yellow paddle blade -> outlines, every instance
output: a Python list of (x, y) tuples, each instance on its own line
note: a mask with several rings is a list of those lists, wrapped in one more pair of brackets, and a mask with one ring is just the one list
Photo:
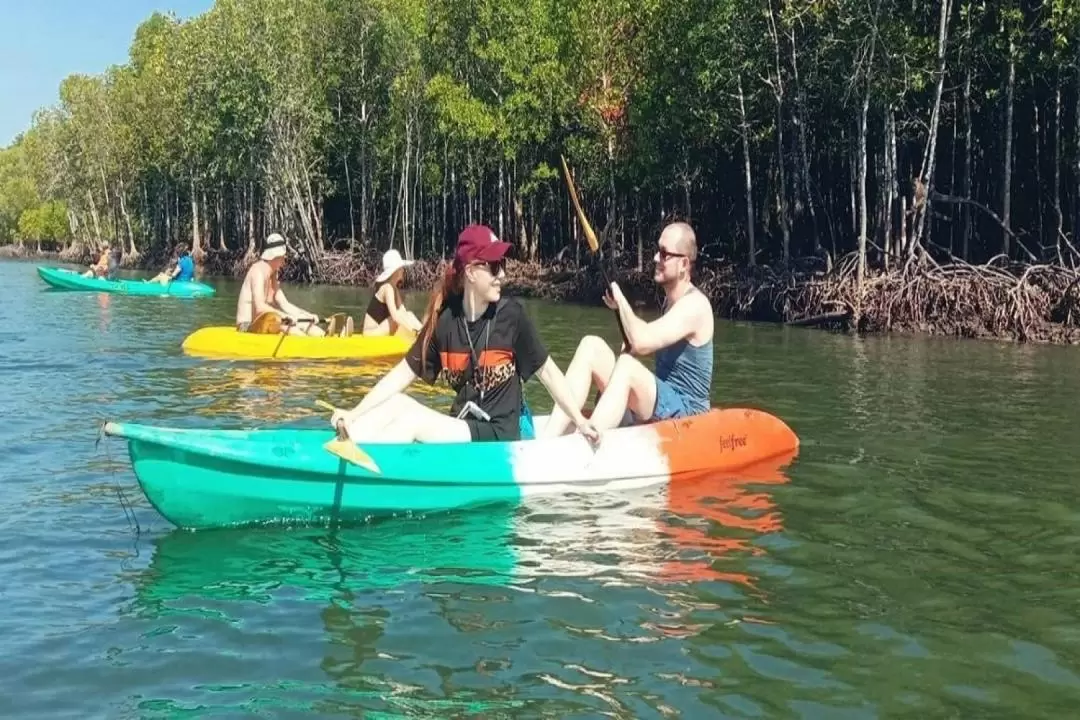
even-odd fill
[[(324, 444), (323, 448), (332, 454), (346, 461), (375, 473), (381, 473), (380, 469), (370, 456), (349, 439), (343, 425), (339, 422), (337, 438), (331, 440)], [(322, 399), (316, 399), (314, 404), (332, 412), (339, 409)]]
[(324, 444), (324, 449), (334, 455), (346, 461), (375, 473), (381, 473), (380, 469), (370, 456), (349, 440), (344, 438), (339, 437)]
[(581, 206), (578, 197), (577, 192), (564, 156), (560, 155), (565, 178), (577, 216), (585, 234), (587, 241), (592, 252), (595, 253), (599, 251), (599, 244), (596, 235)]

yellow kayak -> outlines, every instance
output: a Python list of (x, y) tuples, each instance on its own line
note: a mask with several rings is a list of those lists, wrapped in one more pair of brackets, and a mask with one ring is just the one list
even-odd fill
[(271, 359), (280, 360), (303, 359), (364, 359), (402, 357), (412, 345), (413, 339), (396, 336), (366, 336), (357, 334), (347, 337), (328, 336), (318, 337), (240, 332), (231, 326), (212, 326), (201, 328), (187, 336), (182, 344), (183, 351), (191, 355), (224, 359)]

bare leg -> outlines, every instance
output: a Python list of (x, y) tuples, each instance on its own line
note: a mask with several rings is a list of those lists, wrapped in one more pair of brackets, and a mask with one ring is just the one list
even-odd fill
[(634, 357), (624, 354), (619, 357), (609, 381), (590, 418), (593, 425), (601, 431), (619, 426), (627, 409), (631, 410), (640, 418), (647, 419), (652, 417), (656, 403), (656, 379), (652, 372)]
[(441, 413), (426, 406), (405, 394), (399, 394), (389, 399), (377, 408), (354, 421), (348, 428), (350, 438), (357, 442), (383, 442), (406, 443), (416, 441), (429, 443), (452, 442), (471, 442), (471, 437), (467, 424), (463, 421)]
[[(616, 366), (616, 361), (614, 353), (604, 340), (597, 336), (588, 335), (582, 338), (572, 360), (565, 373), (571, 400), (579, 409), (584, 407), (592, 382), (603, 392)], [(556, 404), (546, 425), (542, 428), (538, 428), (537, 438), (554, 437), (564, 434), (570, 426), (570, 417)]]

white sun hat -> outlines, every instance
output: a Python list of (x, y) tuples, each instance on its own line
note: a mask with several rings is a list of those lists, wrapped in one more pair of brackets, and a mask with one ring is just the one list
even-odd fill
[(375, 281), (380, 282), (385, 281), (398, 269), (412, 265), (415, 262), (411, 260), (405, 261), (396, 249), (390, 249), (383, 254), (382, 259), (382, 271), (376, 276)]
[(276, 258), (285, 256), (287, 252), (286, 240), (280, 233), (273, 233), (266, 238), (263, 252), (261, 254), (261, 258), (265, 261), (270, 261)]

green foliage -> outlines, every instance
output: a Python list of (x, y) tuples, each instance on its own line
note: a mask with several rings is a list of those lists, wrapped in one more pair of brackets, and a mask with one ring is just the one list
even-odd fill
[[(0, 153), (0, 243), (32, 238), (95, 242), (98, 235), (156, 251), (197, 232), (208, 247), (219, 237), (234, 251), (274, 229), (301, 236), (316, 251), (356, 228), (359, 242), (383, 247), (403, 237), (432, 253), (468, 218), (516, 227), (512, 212), (532, 213), (520, 225), (542, 229), (541, 256), (562, 250), (572, 229), (558, 157), (567, 156), (589, 212), (602, 222), (640, 203), (642, 215), (628, 218), (653, 230), (657, 218), (690, 212), (701, 235), (731, 254), (746, 233), (743, 136), (750, 146), (757, 243), (763, 261), (777, 256), (781, 207), (791, 208), (793, 254), (812, 251), (827, 234), (838, 253), (853, 246), (851, 171), (862, 100), (869, 95), (870, 205), (895, 184), (902, 194), (922, 161), (937, 82), (939, 4), (888, 0), (474, 0), (218, 0), (209, 12), (188, 21), (156, 12), (138, 27), (124, 65), (64, 79), (55, 105), (37, 112), (31, 130)], [(1071, 131), (1080, 84), (1080, 3), (1063, 0), (1028, 5), (989, 0), (953, 0), (946, 46), (945, 97), (937, 146), (938, 187), (956, 194), (965, 154), (965, 83), (969, 78), (977, 200), (998, 210), (1004, 78), (1010, 58), (1017, 63), (1015, 156), (1020, 193), (1012, 220), (1033, 233), (1048, 216), (1044, 205), (1057, 193), (1064, 209), (1080, 207), (1079, 140)], [(884, 120), (891, 112), (896, 119), (898, 167), (884, 178)], [(1059, 187), (1049, 187), (1057, 155), (1055, 133), (1061, 135)], [(1078, 212), (1063, 212), (1063, 231), (1075, 236)], [(956, 222), (945, 219), (936, 227), (955, 234)], [(1058, 89), (1065, 105), (1056, 121)]]

